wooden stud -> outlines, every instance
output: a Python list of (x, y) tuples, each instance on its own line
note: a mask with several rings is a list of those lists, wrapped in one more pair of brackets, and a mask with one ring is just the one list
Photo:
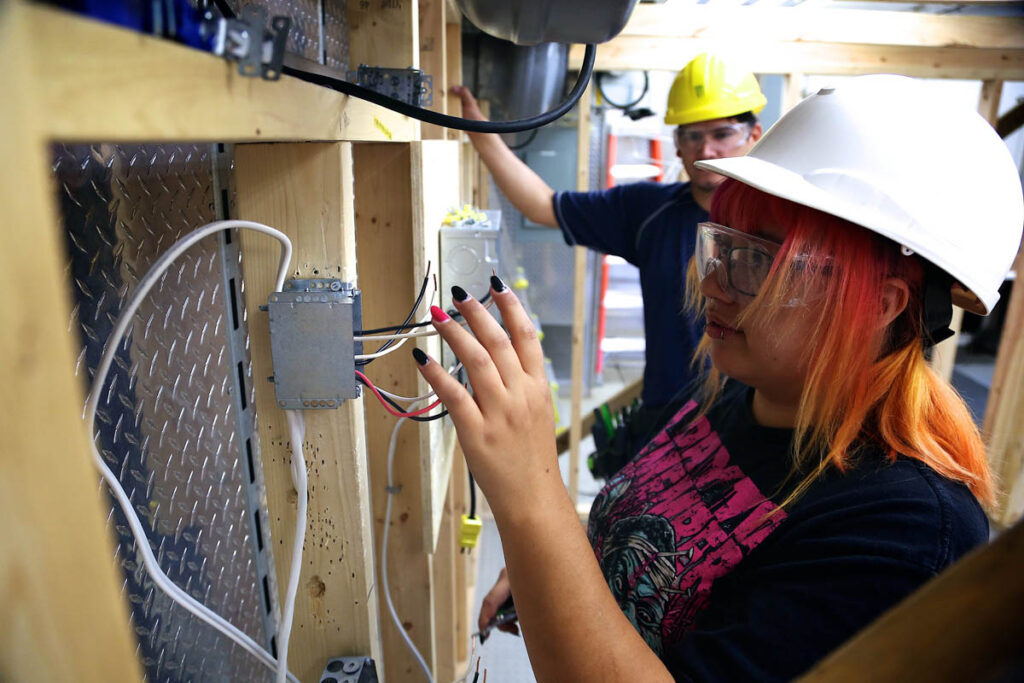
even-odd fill
[[(453, 85), (461, 85), (463, 80), (462, 73), (462, 52), (461, 23), (446, 23), (445, 27), (446, 39), (446, 88), (450, 89)], [(450, 115), (462, 116), (462, 108), (460, 98), (446, 90), (444, 94), (447, 99), (446, 110)], [(447, 139), (460, 140), (464, 137), (462, 132), (457, 130), (447, 129)], [(435, 97), (438, 94), (435, 88)]]
[[(420, 143), (406, 145), (364, 144), (354, 147), (356, 212), (356, 231), (360, 288), (363, 293), (363, 322), (365, 329), (389, 325), (404, 320), (419, 289), (427, 266), (421, 227), (414, 218), (414, 147)], [(434, 600), (435, 587), (429, 548), (424, 544), (423, 457), (430, 452), (430, 423), (405, 422), (398, 433), (393, 482), (401, 489), (393, 494), (388, 559), (389, 581), (394, 604), (403, 626), (430, 667), (435, 661)], [(387, 493), (387, 452), (396, 420), (379, 405), (371, 405), (366, 410), (366, 436), (372, 487), (373, 519), (377, 544), (382, 539)], [(406, 349), (378, 359), (366, 368), (368, 376), (383, 388), (405, 396), (423, 395), (428, 389)], [(382, 600), (380, 624), (383, 658), (389, 680), (412, 680), (420, 675), (418, 665), (405, 644)], [(436, 336), (418, 344), (434, 358), (440, 357)], [(378, 572), (377, 587), (382, 586)]]
[[(433, 87), (433, 103), (428, 109), (446, 114), (448, 110), (448, 74), (447, 25), (445, 21), (445, 0), (419, 0), (419, 36), (421, 69), (432, 77)], [(426, 139), (446, 139), (448, 129), (430, 124), (422, 124), (421, 138)]]
[(782, 114), (786, 113), (802, 100), (804, 96), (803, 89), (806, 75), (804, 73), (794, 72), (785, 75), (785, 83), (782, 107)]
[(0, 153), (7, 162), (0, 176), (0, 222), (3, 226), (4, 247), (0, 252), (0, 277), (9, 296), (0, 311), (0, 373), (4, 394), (0, 418), (0, 517), (7, 521), (0, 537), (0, 610), (5, 622), (0, 646), (0, 678), (15, 681), (46, 680), (135, 681), (142, 680), (134, 634), (129, 627), (128, 604), (118, 588), (124, 580), (114, 555), (114, 543), (103, 522), (112, 505), (93, 465), (82, 418), (84, 381), (74, 374), (77, 323), (72, 324), (65, 238), (54, 209), (56, 193), (49, 170), (50, 150), (39, 127), (38, 84), (32, 83), (30, 34), (27, 29), (32, 10), (19, 2), (8, 2), (0, 10), (0, 83), (5, 103), (0, 109)]
[(237, 65), (198, 50), (47, 7), (33, 6), (25, 7), (31, 29), (29, 50), (33, 56), (39, 124), (50, 138), (65, 141), (197, 141), (400, 140), (414, 139), (418, 130), (411, 119), (372, 104), (286, 76), (275, 82), (243, 77), (237, 73)]
[[(460, 444), (456, 444), (451, 480), (452, 506), (453, 518), (456, 522), (453, 533), (458, 553), (455, 558), (455, 586), (454, 590), (455, 622), (456, 671), (464, 671), (468, 663), (471, 632), (475, 623), (475, 615), (469, 613), (474, 604), (476, 576), (470, 573), (472, 566), (470, 562), (472, 554), (464, 553), (458, 544), (459, 528), (461, 524), (461, 515), (470, 513), (469, 502), (468, 469)], [(479, 555), (480, 550), (474, 550), (474, 554)]]
[(356, 0), (348, 3), (350, 63), (381, 67), (404, 68), (419, 68), (419, 43), (418, 0)]
[[(317, 680), (328, 657), (343, 655), (368, 655), (380, 662), (377, 597), (374, 587), (374, 555), (366, 462), (366, 444), (363, 437), (364, 401), (348, 400), (337, 410), (305, 411), (307, 424), (305, 448), (309, 481), (308, 526), (289, 654), (289, 668), (303, 681)], [(357, 284), (352, 189), (352, 145), (348, 143), (307, 143), (303, 144), (239, 145), (235, 151), (238, 217), (265, 223), (286, 232), (294, 243), (291, 277), (334, 277)], [(290, 444), (286, 416), (276, 405), (273, 384), (256, 382), (255, 400), (279, 590), (283, 593), (290, 570), (296, 500), (290, 473)], [(244, 232), (241, 238), (253, 377), (272, 376), (268, 315), (260, 310), (272, 289), (279, 257), (278, 244), (267, 237)]]
[(434, 614), (437, 642), (436, 677), (437, 681), (454, 681), (457, 676), (458, 654), (457, 649), (458, 627), (458, 601), (456, 578), (457, 571), (456, 567), (459, 556), (457, 536), (461, 518), (455, 512), (455, 489), (459, 483), (452, 479), (449, 483), (436, 549), (433, 555), (433, 571), (435, 578), (435, 591)]
[[(582, 247), (574, 247), (574, 299), (571, 360), (571, 395), (569, 453), (569, 494), (573, 504), (577, 503), (580, 459), (580, 444), (582, 437), (582, 399), (584, 364), (586, 264), (588, 251)], [(577, 190), (585, 191), (590, 189), (589, 168), (591, 105), (593, 94), (589, 84), (577, 106), (578, 113), (577, 136)]]
[(1024, 564), (1024, 524), (1018, 524), (990, 544), (979, 548), (888, 612), (837, 650), (800, 679), (804, 683), (852, 683), (860, 681), (905, 681), (925, 679), (934, 683), (958, 683), (962, 681), (1001, 680), (1015, 661), (1019, 668), (1020, 635), (1024, 630), (1024, 583), (1021, 579), (1021, 568)]
[(819, 8), (803, 5), (796, 7), (769, 7), (760, 3), (746, 7), (666, 3), (653, 5), (638, 5), (620, 35), (624, 37), (640, 37), (698, 38), (717, 41), (723, 50), (730, 51), (737, 44), (751, 40), (762, 43), (797, 42), (842, 45), (906, 46), (924, 48), (942, 47), (1024, 49), (1024, 19), (1019, 17), (947, 15), (862, 9)]
[[(758, 73), (771, 74), (793, 73), (853, 75), (873, 73), (895, 73), (924, 78), (935, 78), (1024, 80), (1024, 49), (1002, 49), (955, 47), (926, 47), (859, 45), (843, 45), (828, 43), (780, 42), (752, 39), (742, 42), (730, 55), (732, 59), (745, 63)], [(719, 49), (721, 42), (702, 38), (674, 38), (651, 36), (620, 36), (602, 45), (598, 51), (595, 69), (603, 70), (677, 70), (699, 53)], [(570, 50), (569, 68), (578, 68), (582, 64), (583, 46), (573, 46)]]

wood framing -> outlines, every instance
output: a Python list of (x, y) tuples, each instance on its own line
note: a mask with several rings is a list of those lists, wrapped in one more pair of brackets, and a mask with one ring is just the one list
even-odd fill
[(638, 5), (620, 35), (624, 37), (637, 36), (658, 36), (676, 38), (696, 38), (719, 41), (725, 48), (730, 43), (751, 40), (759, 42), (792, 42), (902, 46), (925, 48), (942, 47), (1024, 49), (1024, 18), (1001, 16), (973, 16), (876, 10), (812, 7), (803, 5), (790, 7), (754, 5), (741, 7), (668, 2), (663, 4)]
[[(378, 106), (285, 76), (276, 82), (239, 76), (236, 65), (207, 53), (46, 7), (28, 6), (33, 72), (40, 124), (48, 138), (66, 141), (128, 141), (151, 142), (162, 140), (219, 141), (381, 140), (392, 141), (415, 139), (419, 129), (411, 119)], [(116, 92), (116, 107), (111, 95)]]
[[(582, 394), (584, 363), (586, 265), (587, 249), (582, 247), (574, 247), (574, 298), (571, 359), (571, 398), (569, 440), (569, 494), (573, 504), (577, 503), (580, 459), (580, 442), (582, 438)], [(590, 190), (589, 166), (591, 105), (593, 95), (592, 86), (588, 85), (577, 106), (578, 115), (577, 134), (577, 190)]]
[[(448, 91), (453, 85), (462, 85), (462, 64), (461, 23), (445, 23), (446, 41), (446, 89), (444, 94), (447, 99), (446, 112), (457, 117), (462, 115), (462, 107), (460, 98)], [(447, 128), (446, 132), (448, 139), (461, 140), (465, 135), (460, 131)], [(435, 89), (435, 97), (437, 93)]]
[(800, 679), (804, 683), (850, 683), (862, 681), (899, 681), (926, 680), (936, 683), (959, 683), (963, 681), (1008, 680), (1006, 666), (1020, 663), (1020, 635), (1024, 630), (1024, 583), (1021, 579), (1021, 568), (1024, 564), (1024, 524), (1019, 524), (988, 545), (980, 548), (934, 579), (837, 650)]
[[(413, 194), (415, 167), (421, 157), (414, 144), (363, 144), (354, 146), (357, 237), (360, 287), (363, 293), (363, 322), (365, 329), (394, 324), (405, 319), (421, 285), (427, 265), (421, 217), (417, 223), (414, 206), (420, 199)], [(424, 514), (424, 459), (429, 457), (432, 425), (436, 430), (438, 423), (405, 422), (398, 433), (392, 480), (398, 488), (392, 497), (392, 516), (389, 534), (388, 575), (394, 605), (406, 631), (431, 667), (435, 661), (434, 582), (432, 561), (423, 530), (430, 522)], [(387, 499), (387, 452), (396, 420), (379, 405), (371, 405), (366, 410), (366, 435), (372, 487), (373, 519), (379, 557)], [(407, 349), (375, 360), (365, 372), (380, 387), (407, 396), (421, 395), (429, 391)], [(385, 676), (394, 680), (412, 680), (420, 669), (402, 639), (381, 598), (382, 614), (380, 619)], [(416, 340), (421, 347), (435, 358), (440, 358), (437, 337)]]
[(31, 75), (27, 25), (31, 15), (20, 3), (5, 3), (0, 9), (0, 83), (5, 101), (0, 110), (0, 153), (7, 162), (0, 176), (0, 221), (4, 235), (4, 249), (0, 253), (0, 276), (7, 292), (24, 292), (31, 282), (31, 296), (13, 296), (0, 310), (0, 373), (6, 397), (0, 415), (0, 514), (7, 523), (0, 537), (0, 609), (4, 622), (4, 636), (0, 641), (0, 677), (9, 680), (141, 681), (134, 634), (129, 627), (128, 606), (118, 590), (124, 579), (115, 562), (113, 538), (103, 524), (111, 504), (92, 462), (82, 416), (85, 389), (74, 373), (73, 334), (69, 332), (70, 308), (66, 245), (54, 207), (56, 190), (49, 174), (49, 147), (40, 126)]
[[(302, 681), (317, 680), (328, 657), (343, 655), (369, 655), (379, 661), (377, 593), (373, 590), (374, 558), (365, 444), (363, 434), (364, 408), (362, 400), (349, 400), (339, 410), (305, 411), (307, 426), (305, 448), (309, 482), (308, 524), (289, 655), (289, 667)], [(294, 249), (290, 277), (335, 277), (357, 284), (353, 199), (352, 145), (348, 143), (238, 145), (235, 153), (238, 217), (273, 225), (290, 236)], [(255, 401), (279, 591), (287, 586), (294, 535), (296, 496), (290, 474), (291, 450), (286, 415), (277, 407), (272, 383), (256, 382)], [(258, 309), (272, 292), (280, 250), (273, 240), (246, 232), (241, 236), (247, 311), (254, 379), (273, 375), (270, 353), (268, 315)]]
[[(725, 50), (733, 59), (746, 63), (755, 73), (776, 74), (794, 73), (852, 75), (874, 73), (897, 73), (916, 77), (935, 78), (1024, 80), (1024, 50), (951, 47), (920, 47), (798, 42), (773, 42), (756, 39), (729, 42), (700, 38), (678, 38), (655, 36), (621, 36), (601, 46), (598, 50), (595, 68), (599, 70), (677, 70), (700, 52)], [(573, 46), (570, 51), (570, 68), (579, 68), (582, 62), (583, 46)]]
[[(448, 60), (446, 21), (446, 0), (419, 0), (419, 28), (420, 68), (432, 78), (433, 89), (432, 104), (428, 109), (441, 113), (447, 113), (448, 107), (447, 81), (448, 75), (447, 58)], [(421, 126), (421, 139), (446, 139), (447, 129), (424, 122)]]

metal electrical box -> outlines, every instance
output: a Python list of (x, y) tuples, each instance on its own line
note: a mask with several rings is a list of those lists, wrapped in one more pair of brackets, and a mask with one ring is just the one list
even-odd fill
[(355, 375), (355, 355), (361, 352), (361, 344), (354, 344), (354, 330), (361, 328), (361, 294), (348, 283), (332, 279), (297, 279), (285, 282), (284, 291), (270, 294), (267, 306), (269, 317), (275, 392), (278, 406), (284, 409), (298, 410), (338, 408), (344, 400), (359, 397)]

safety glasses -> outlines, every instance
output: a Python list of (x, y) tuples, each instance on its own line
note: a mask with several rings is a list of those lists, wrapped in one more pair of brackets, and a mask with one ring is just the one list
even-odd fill
[(721, 289), (749, 297), (756, 296), (769, 275), (774, 258), (781, 248), (781, 244), (711, 222), (698, 223), (696, 257), (697, 272), (701, 280), (715, 273)]
[(719, 152), (727, 152), (735, 149), (746, 143), (750, 136), (751, 127), (744, 123), (731, 123), (704, 130), (683, 126), (677, 127), (674, 131), (674, 141), (679, 149), (691, 151), (701, 149), (707, 144), (713, 149)]

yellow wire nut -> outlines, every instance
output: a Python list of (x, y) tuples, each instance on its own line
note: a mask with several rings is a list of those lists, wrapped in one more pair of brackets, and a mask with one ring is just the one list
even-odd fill
[(461, 548), (467, 549), (476, 547), (482, 530), (482, 522), (479, 518), (471, 517), (467, 514), (461, 515), (461, 523), (459, 535), (459, 544)]

